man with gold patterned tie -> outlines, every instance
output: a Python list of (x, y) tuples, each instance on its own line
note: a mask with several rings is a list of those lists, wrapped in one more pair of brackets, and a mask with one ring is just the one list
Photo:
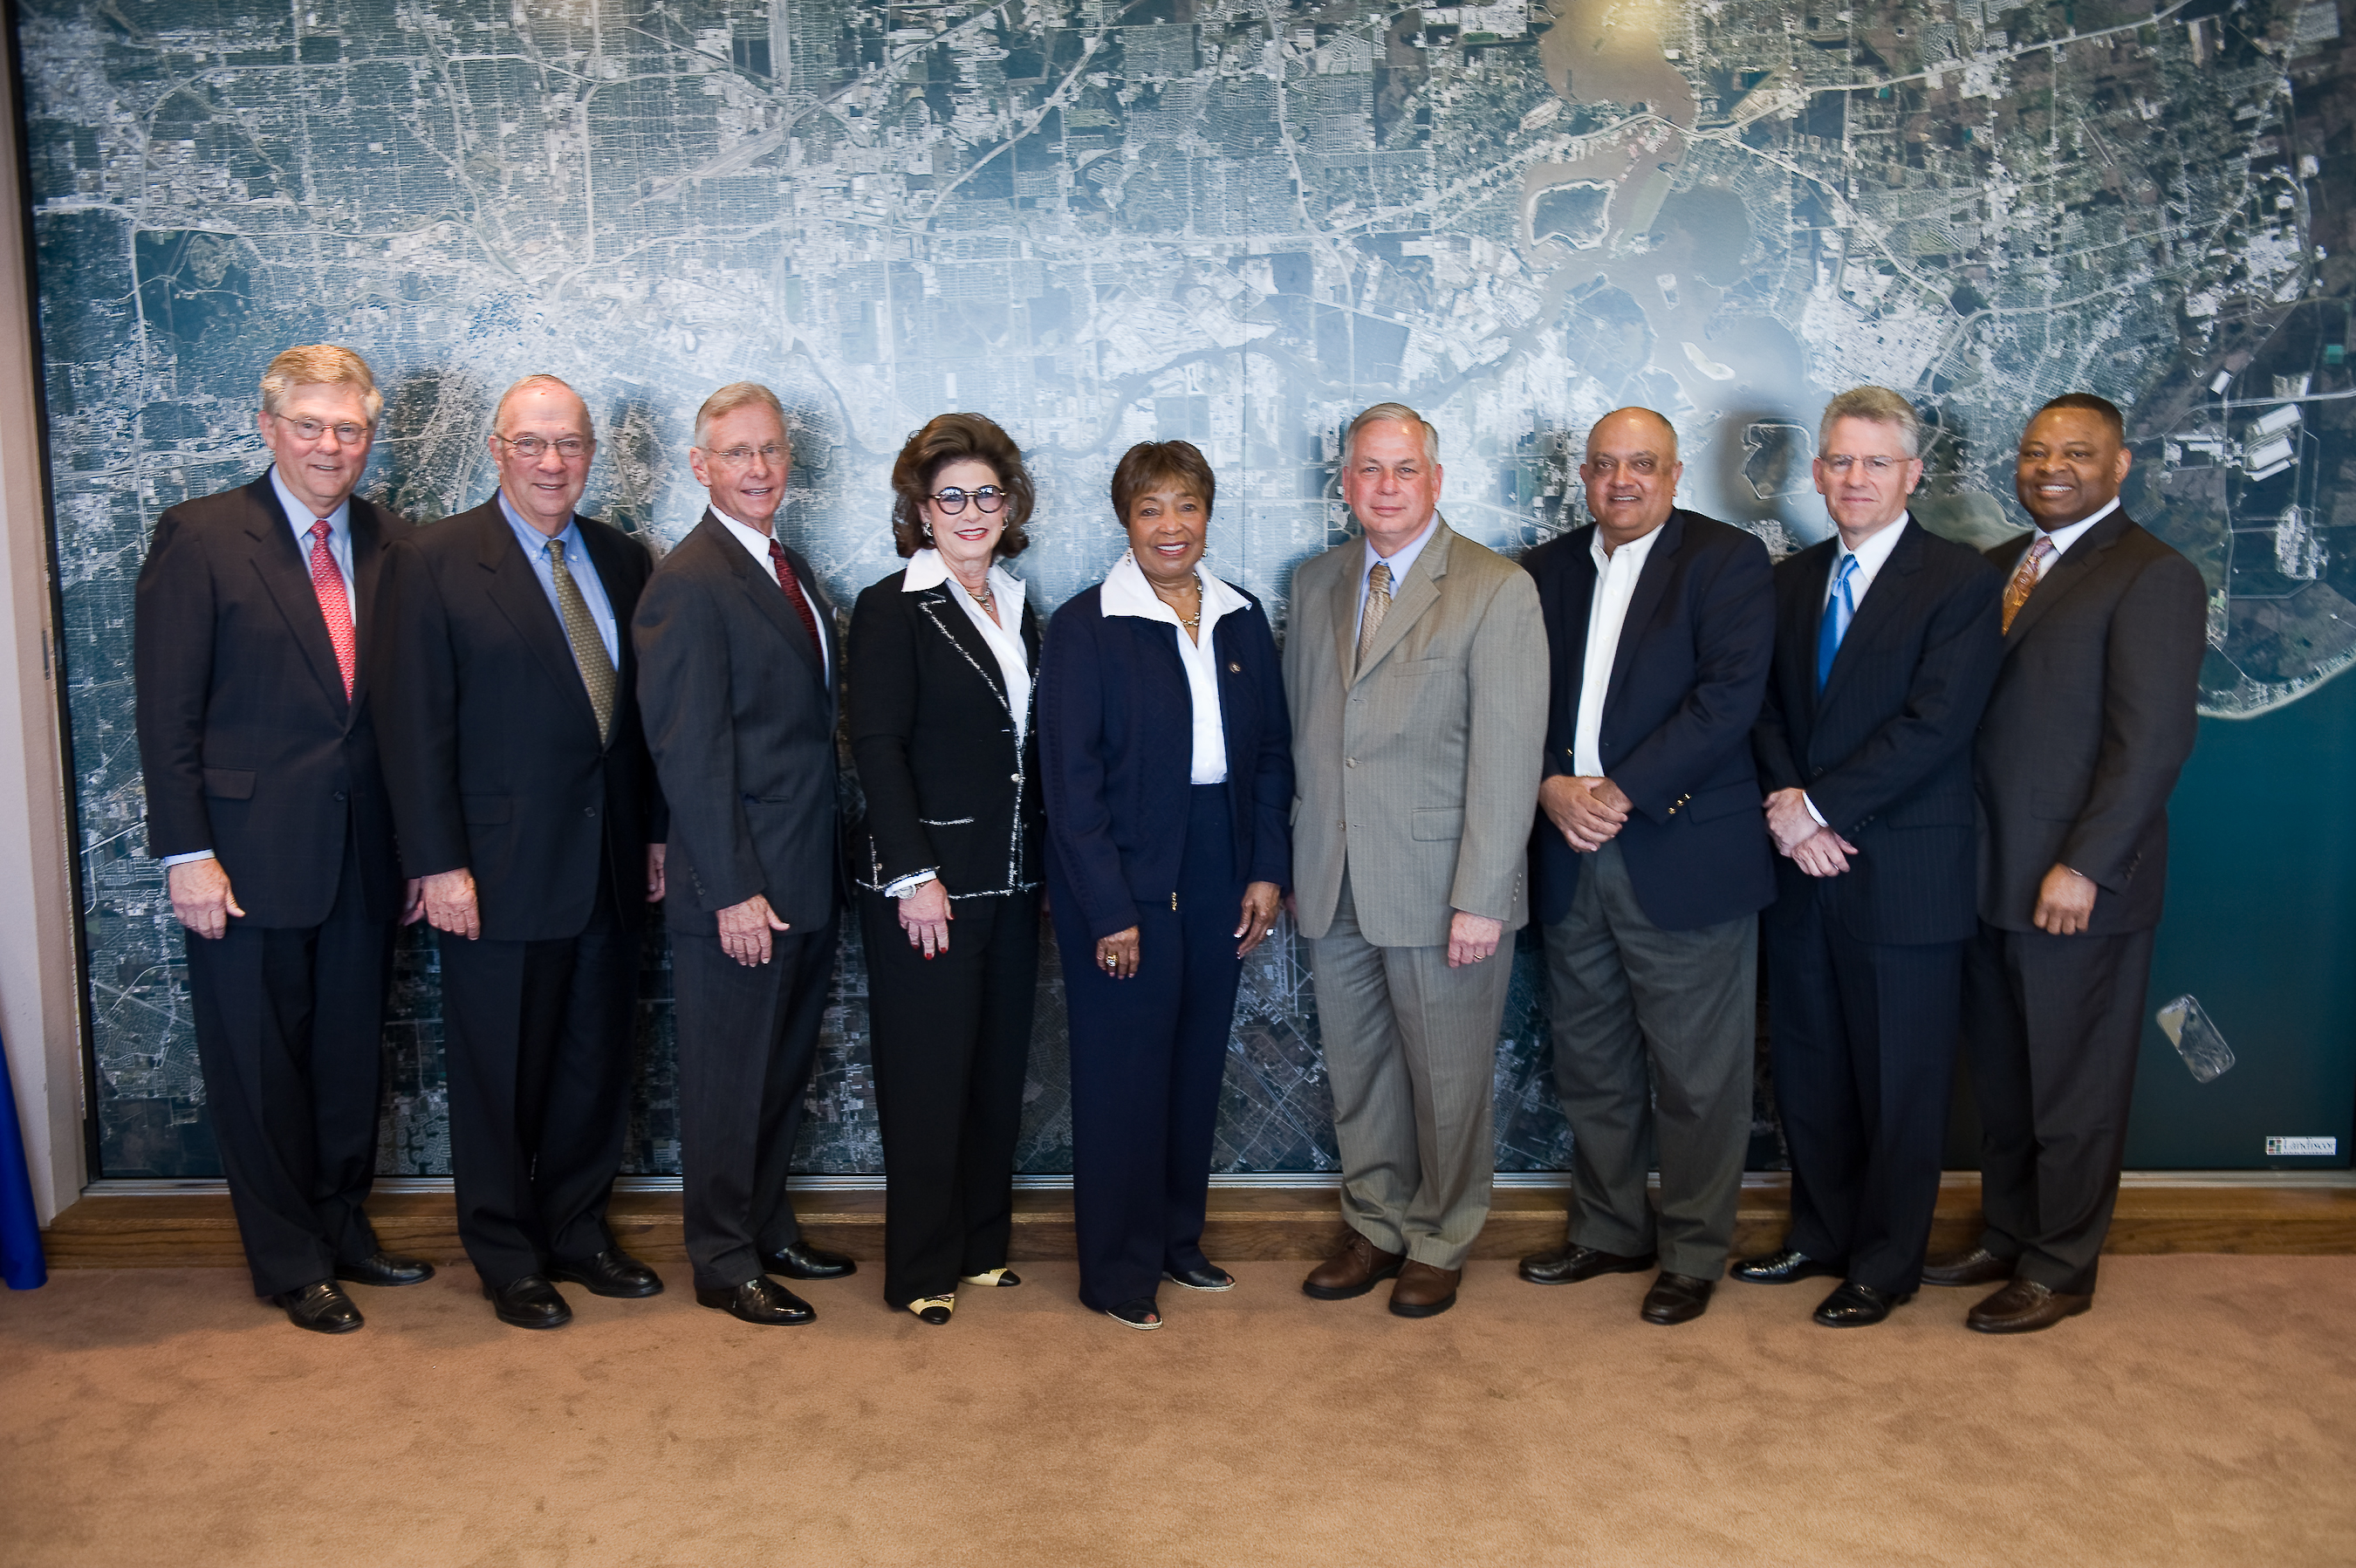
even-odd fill
[(164, 862), (172, 911), (187, 930), (187, 983), (209, 1118), (257, 1294), (272, 1297), (300, 1328), (339, 1334), (363, 1326), (344, 1283), (405, 1286), (432, 1277), (431, 1264), (382, 1253), (362, 1207), (375, 1170), (383, 1008), (396, 918), (415, 918), (415, 890), (401, 881), (379, 759), (367, 657), (381, 629), (373, 601), (387, 546), (410, 530), (399, 516), (356, 495), (383, 402), (366, 362), (346, 347), (310, 344), (281, 352), (262, 374), (257, 427), (274, 462), (245, 487), (175, 504), (159, 520), (136, 585), (134, 670), (149, 854)]
[(405, 866), (423, 879), (425, 914), (439, 934), (452, 1147), (461, 1238), (501, 1321), (528, 1329), (562, 1327), (572, 1313), (552, 1281), (575, 1282), (599, 1296), (647, 1297), (662, 1290), (657, 1274), (616, 1246), (604, 1219), (623, 1154), (645, 907), (664, 896), (664, 816), (632, 693), (635, 671), (626, 628), (653, 563), (639, 542), (576, 510), (595, 451), (586, 404), (563, 381), (538, 374), (515, 383), (498, 403), (488, 444), (500, 486), (484, 504), (417, 532), (387, 558), (382, 717), (387, 773)]

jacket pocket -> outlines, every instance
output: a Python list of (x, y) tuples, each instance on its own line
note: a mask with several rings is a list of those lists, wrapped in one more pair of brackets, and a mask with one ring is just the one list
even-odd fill
[(1738, 782), (1703, 791), (1693, 798), (1682, 812), (1694, 822), (1708, 822), (1732, 815), (1745, 809), (1758, 813), (1762, 809), (1762, 792), (1754, 782)]
[(208, 767), (202, 769), (204, 789), (208, 796), (220, 799), (244, 800), (252, 799), (256, 777), (255, 770)]
[(467, 823), (499, 823), (510, 821), (512, 814), (511, 798), (502, 795), (466, 795), (462, 797), (463, 820)]
[(1411, 822), (1411, 838), (1416, 841), (1433, 842), (1455, 841), (1462, 837), (1464, 813), (1462, 809), (1415, 809)]

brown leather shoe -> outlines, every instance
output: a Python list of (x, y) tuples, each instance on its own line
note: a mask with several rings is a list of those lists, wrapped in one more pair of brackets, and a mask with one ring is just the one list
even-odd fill
[(1394, 1315), (1413, 1318), (1430, 1317), (1443, 1312), (1455, 1304), (1462, 1269), (1445, 1270), (1416, 1261), (1408, 1261), (1399, 1271), (1389, 1301), (1389, 1309)]
[(1922, 1284), (1946, 1287), (1970, 1286), (2008, 1281), (2014, 1276), (2015, 1261), (2000, 1258), (1977, 1245), (1966, 1251), (1946, 1254), (1926, 1262), (1921, 1275)]
[(1966, 1316), (1967, 1328), (1994, 1335), (2040, 1331), (2090, 1309), (2092, 1295), (2057, 1293), (2035, 1281), (2015, 1278), (2001, 1290), (1974, 1306)]
[(1355, 1298), (1370, 1292), (1377, 1283), (1398, 1274), (1405, 1261), (1404, 1253), (1386, 1252), (1353, 1228), (1341, 1249), (1310, 1273), (1302, 1284), (1303, 1293), (1315, 1299), (1333, 1301)]

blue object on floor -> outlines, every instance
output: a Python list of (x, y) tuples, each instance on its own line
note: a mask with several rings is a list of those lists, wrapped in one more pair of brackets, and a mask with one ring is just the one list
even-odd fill
[(31, 1290), (45, 1284), (47, 1277), (45, 1259), (34, 1205), (25, 1146), (5, 1057), (0, 1057), (0, 1276), (12, 1290)]

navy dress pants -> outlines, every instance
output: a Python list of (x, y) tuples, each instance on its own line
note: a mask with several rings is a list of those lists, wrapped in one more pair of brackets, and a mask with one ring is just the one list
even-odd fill
[(1082, 1302), (1099, 1311), (1156, 1294), (1164, 1267), (1201, 1267), (1209, 1162), (1240, 969), (1236, 934), (1246, 881), (1237, 875), (1226, 785), (1191, 788), (1179, 884), (1171, 901), (1141, 898), (1139, 972), (1128, 980), (1112, 980), (1096, 962), (1094, 940), (1067, 886), (1054, 886), (1053, 917), (1064, 965), (1069, 1016), (1076, 1223)]

